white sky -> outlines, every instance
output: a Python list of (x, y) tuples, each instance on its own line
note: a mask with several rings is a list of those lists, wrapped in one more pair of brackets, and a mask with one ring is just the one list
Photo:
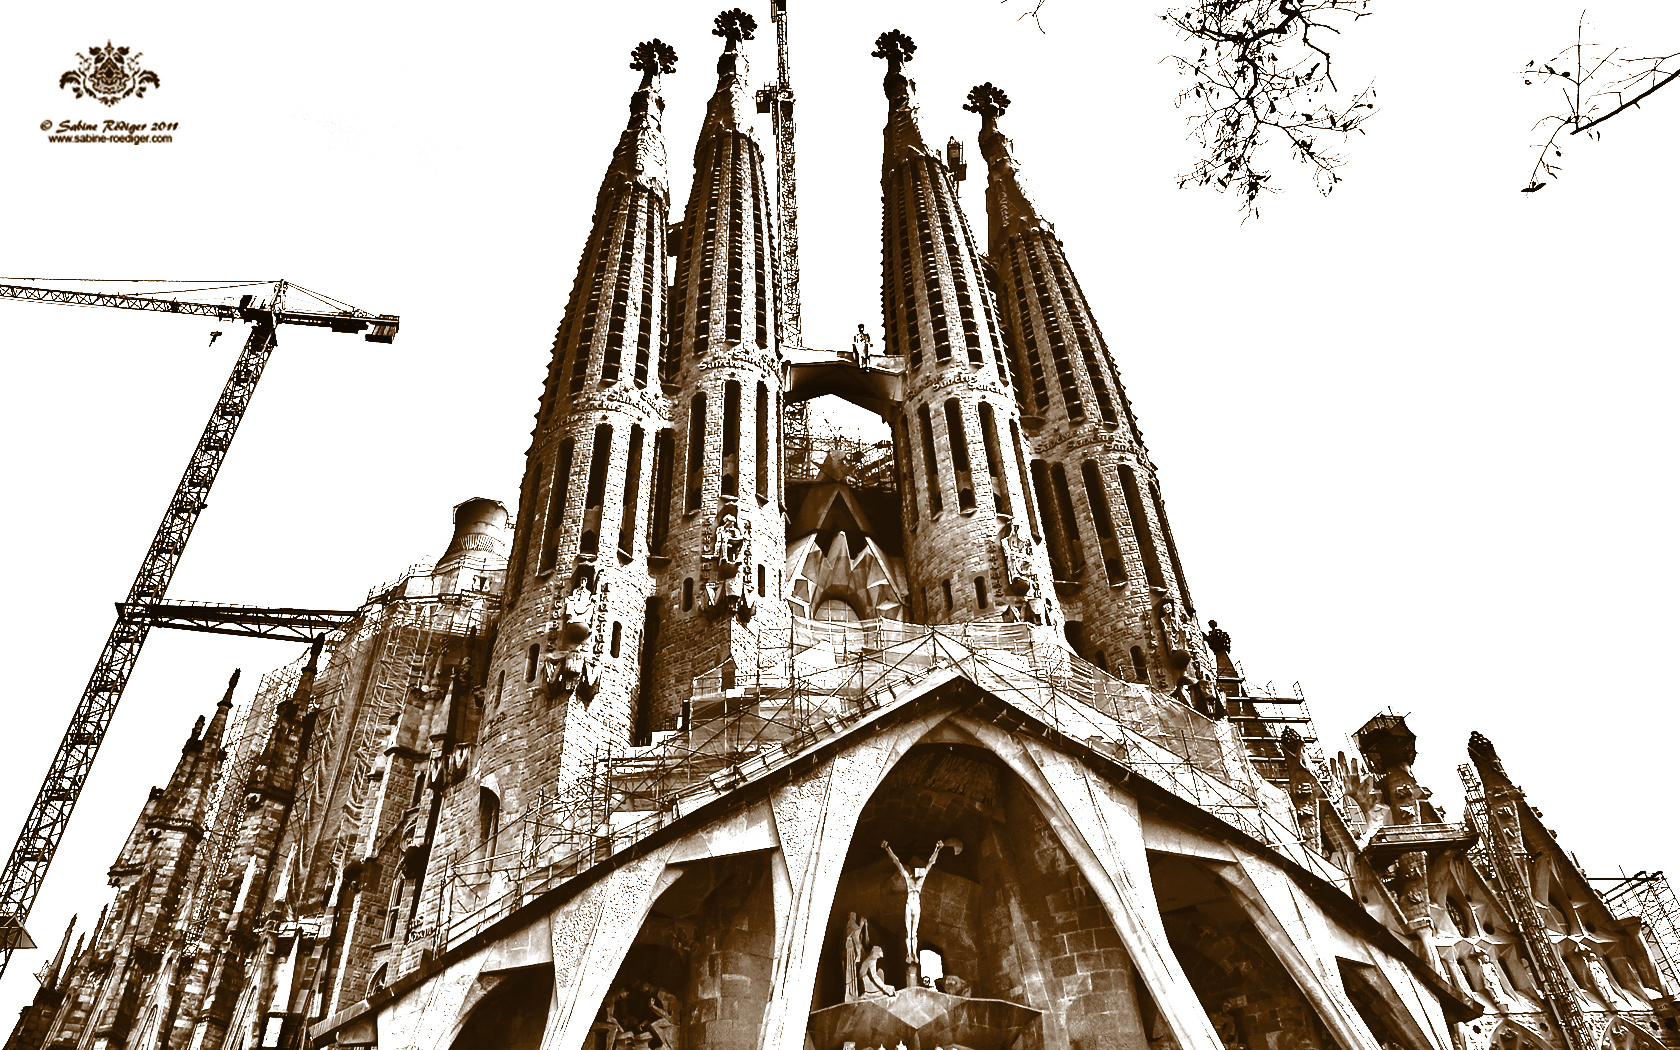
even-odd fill
[[(1043, 34), (1017, 19), (1023, 2), (793, 2), (807, 341), (836, 346), (863, 320), (879, 340), (879, 171), (883, 63), (868, 57), (876, 34), (895, 25), (912, 35), (927, 137), (961, 136), (972, 161), (964, 203), (983, 237), (983, 168), (962, 96), (983, 79), (1003, 85), (1015, 103), (1005, 120), (1043, 213), (1055, 222), (1138, 406), (1198, 608), (1229, 629), (1254, 684), (1302, 682), (1328, 746), (1378, 710), (1405, 712), (1420, 738), (1419, 774), (1456, 818), (1465, 737), (1481, 729), (1591, 874), (1680, 866), (1667, 826), (1673, 755), (1672, 506), (1673, 279), (1676, 94), (1607, 125), (1604, 142), (1566, 152), (1563, 181), (1523, 196), (1542, 98), (1513, 72), (1571, 42), (1579, 7), (1550, 0), (1513, 5), (1381, 0), (1335, 51), (1344, 87), (1376, 79), (1380, 112), (1351, 146), (1345, 184), (1323, 200), (1292, 170), (1258, 221), (1239, 224), (1234, 200), (1173, 186), (1191, 159), (1155, 5), (1049, 0)], [(627, 51), (655, 34), (682, 56), (665, 89), (676, 215), (720, 42), (708, 33), (716, 6), (684, 2), (496, 6), (135, 4), (20, 5), (0, 38), (0, 182), (8, 198), (0, 277), (287, 278), (404, 322), (392, 347), (315, 331), (286, 331), (171, 590), (173, 598), (352, 608), (372, 585), (443, 551), (453, 504), (479, 494), (514, 503), (541, 379), (604, 169), (637, 81)], [(242, 338), (239, 326), (129, 312), (0, 302), (6, 382), (3, 541), (15, 596), (0, 607), (9, 648), (7, 746), (0, 764), (0, 849), (10, 845), (145, 547)], [(211, 712), (232, 666), (245, 667), (244, 692), (301, 646), (154, 632), (28, 927), (47, 946), (75, 910), (89, 926), (107, 895), (103, 877), (151, 784), (165, 781), (195, 716)], [(56, 86), (79, 52), (108, 39), (140, 51), (162, 87), (108, 110)], [(1643, 52), (1680, 46), (1680, 9), (1652, 2), (1606, 0), (1591, 11), (1601, 37)], [(170, 145), (48, 145), (41, 121), (109, 118), (179, 123)], [(19, 953), (0, 988), (0, 1025), (8, 1028), (45, 953)], [(759, 4), (754, 77), (774, 75), (767, 4)]]

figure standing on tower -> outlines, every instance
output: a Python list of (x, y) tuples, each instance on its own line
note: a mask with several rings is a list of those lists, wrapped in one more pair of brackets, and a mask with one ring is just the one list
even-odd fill
[(861, 368), (867, 367), (869, 355), (872, 344), (872, 339), (865, 329), (865, 325), (860, 323), (856, 334), (852, 337), (852, 346), (857, 365)]

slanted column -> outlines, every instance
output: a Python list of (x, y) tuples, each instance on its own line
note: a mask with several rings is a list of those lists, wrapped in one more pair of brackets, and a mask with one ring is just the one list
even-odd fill
[(948, 169), (921, 134), (914, 82), (901, 72), (916, 50), (913, 40), (896, 30), (880, 36), (874, 54), (890, 63), (884, 86), (889, 105), (883, 161), (883, 309), (888, 353), (906, 359), (905, 396), (892, 426), (898, 439), (906, 491), (902, 509), (914, 619), (930, 624), (1007, 618), (1058, 625), (1060, 617), (1026, 466), (1027, 459), (1001, 327), (975, 244)]
[(1051, 563), (1068, 622), (1068, 636), (1081, 655), (1120, 676), (1149, 683), (1187, 698), (1215, 692), (1215, 661), (1194, 622), (1194, 609), (1167, 519), (1159, 484), (1116, 365), (1052, 224), (1039, 214), (1024, 186), (1011, 142), (997, 124), (1010, 102), (1003, 90), (987, 82), (971, 89), (965, 109), (981, 115), (980, 147), (988, 165), (989, 257), (994, 268), (999, 305), (1013, 345), (1017, 397), (1036, 455), (1031, 465)]
[(631, 98), (629, 119), (601, 184), (592, 227), (558, 334), (528, 458), (506, 586), (505, 607), (486, 678), (502, 683), (501, 705), (509, 730), (484, 741), (479, 764), (505, 787), (503, 820), (513, 821), (538, 788), (577, 776), (597, 752), (628, 746), (632, 739), (644, 623), (654, 581), (647, 567), (654, 467), (668, 408), (659, 386), (660, 349), (664, 341), (666, 232), (669, 202), (661, 77), (675, 68), (676, 53), (657, 38), (638, 45), (630, 56), (642, 82)]
[(773, 213), (761, 148), (750, 127), (753, 104), (741, 42), (753, 38), (754, 18), (737, 8), (718, 15), (713, 32), (727, 42), (718, 63), (718, 79), (694, 152), (694, 175), (687, 215), (675, 234), (678, 256), (671, 312), (670, 373), (673, 425), (669, 451), (661, 458), (664, 526), (657, 530), (663, 600), (648, 612), (658, 618), (659, 643), (651, 676), (653, 702), (643, 714), (647, 733), (679, 723), (697, 677), (724, 668), (724, 686), (755, 681), (760, 661), (785, 648), (789, 619), (783, 584), (787, 540), (780, 505), (780, 353), (777, 341)]

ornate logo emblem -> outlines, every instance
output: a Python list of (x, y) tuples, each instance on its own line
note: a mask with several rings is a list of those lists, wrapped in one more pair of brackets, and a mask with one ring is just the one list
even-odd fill
[(59, 87), (71, 87), (78, 98), (91, 96), (109, 107), (130, 96), (143, 97), (147, 87), (160, 87), (157, 73), (142, 68), (139, 62), (140, 53), (130, 54), (130, 48), (115, 46), (109, 42), (103, 47), (91, 46), (86, 56), (78, 52), (79, 68), (63, 73)]

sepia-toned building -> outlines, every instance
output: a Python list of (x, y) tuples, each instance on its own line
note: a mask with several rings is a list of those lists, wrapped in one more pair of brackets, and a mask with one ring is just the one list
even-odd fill
[[(753, 107), (774, 108), (791, 135), (791, 90), (751, 91), (745, 51), (755, 20), (734, 10), (717, 17), (717, 81), (695, 139), (688, 203), (673, 216), (663, 92), (676, 55), (657, 39), (635, 48), (628, 123), (609, 160), (550, 360), (514, 521), (490, 498), (460, 503), (444, 556), (372, 591), (356, 617), (236, 705), (233, 686), (188, 735), (169, 785), (153, 789), (109, 873), (115, 896), (72, 949), (68, 930), (6, 1050), (1012, 1050), (1642, 1050), (1678, 1046), (1676, 903), (1660, 875), (1596, 885), (1557, 843), (1486, 736), (1469, 740), (1465, 812), (1453, 820), (1411, 774), (1418, 743), (1401, 716), (1380, 713), (1355, 732), (1359, 754), (1325, 757), (1302, 699), (1251, 691), (1218, 624), (1200, 625), (1152, 462), (1118, 371), (1129, 349), (1107, 343), (1050, 219), (1035, 208), (1004, 126), (1008, 95), (990, 83), (969, 93), (987, 173), (987, 238), (975, 236), (957, 196), (961, 151), (925, 142), (911, 69), (916, 42), (883, 33), (882, 347), (812, 348), (793, 338), (777, 158), (752, 131)], [(878, 444), (814, 436), (798, 406), (830, 395), (877, 415), (892, 439)]]

